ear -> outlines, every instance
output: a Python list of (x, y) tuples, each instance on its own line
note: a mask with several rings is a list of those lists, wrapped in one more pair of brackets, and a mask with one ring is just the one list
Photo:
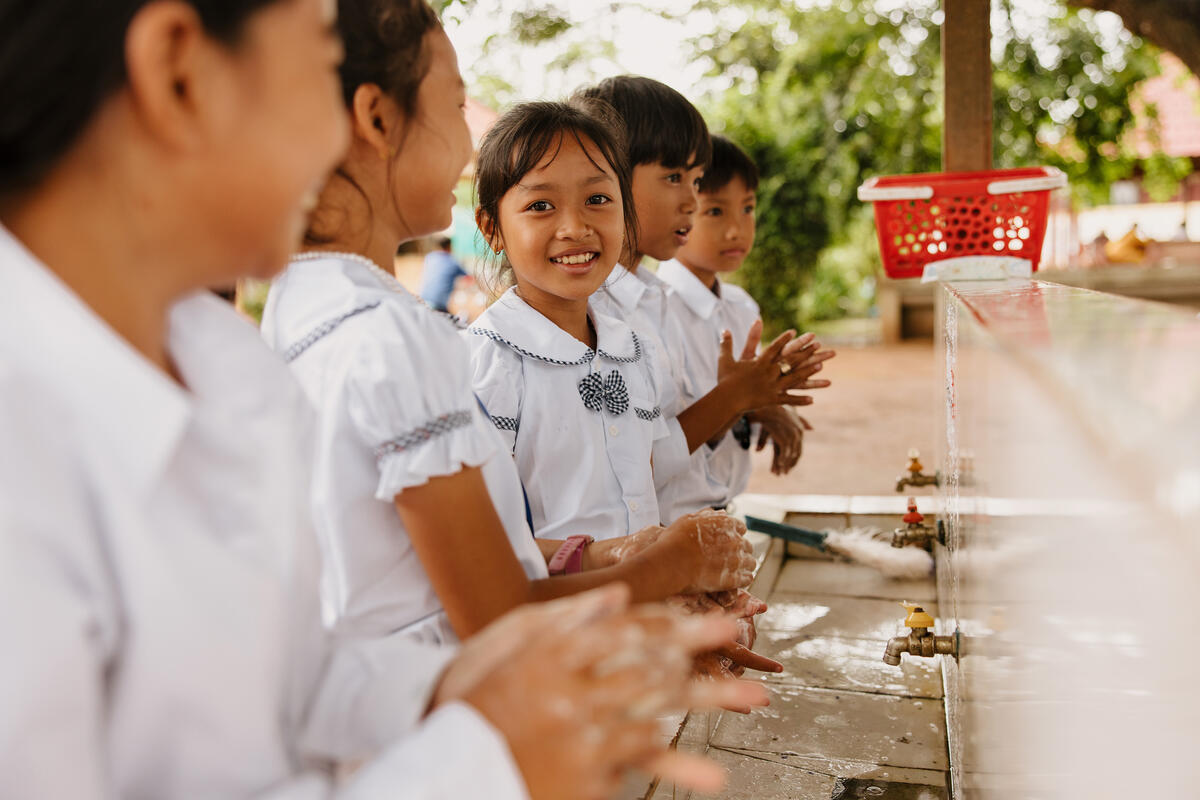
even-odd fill
[(394, 100), (377, 85), (372, 83), (365, 83), (358, 86), (352, 99), (352, 133), (355, 138), (367, 144), (384, 161), (395, 155), (393, 142), (397, 141), (400, 128), (404, 123), (403, 117)]
[(143, 5), (136, 13), (127, 30), (125, 42), (126, 71), (130, 97), (135, 112), (153, 137), (180, 149), (194, 146), (203, 135), (202, 117), (212, 71), (216, 65), (216, 45), (208, 35), (193, 5), (177, 0), (162, 0)]
[(503, 237), (493, 219), (483, 211), (482, 207), (477, 207), (475, 211), (475, 220), (478, 228), (493, 252), (498, 253), (504, 249)]

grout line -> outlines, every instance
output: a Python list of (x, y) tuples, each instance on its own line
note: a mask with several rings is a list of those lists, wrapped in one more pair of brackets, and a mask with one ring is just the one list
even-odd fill
[(883, 697), (890, 697), (899, 700), (910, 699), (914, 700), (944, 702), (944, 697), (919, 694), (898, 694), (886, 692), (836, 688), (836, 687), (815, 686), (810, 684), (790, 683), (768, 679), (764, 679), (759, 682), (769, 686), (776, 685), (796, 689), (807, 689), (817, 691), (834, 692), (842, 694)]

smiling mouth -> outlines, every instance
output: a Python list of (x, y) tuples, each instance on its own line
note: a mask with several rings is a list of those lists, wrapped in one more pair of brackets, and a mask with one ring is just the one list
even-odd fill
[(588, 268), (599, 258), (599, 253), (594, 251), (589, 251), (556, 257), (551, 257), (549, 260), (553, 263), (565, 268), (569, 271), (575, 271)]
[(692, 228), (689, 224), (688, 225), (675, 230), (674, 233), (677, 239), (685, 243)]

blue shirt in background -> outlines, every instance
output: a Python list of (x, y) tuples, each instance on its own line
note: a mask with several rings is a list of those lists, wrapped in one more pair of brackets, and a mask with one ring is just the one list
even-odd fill
[(454, 256), (450, 253), (439, 249), (425, 255), (420, 296), (433, 308), (445, 312), (457, 278), (468, 274)]

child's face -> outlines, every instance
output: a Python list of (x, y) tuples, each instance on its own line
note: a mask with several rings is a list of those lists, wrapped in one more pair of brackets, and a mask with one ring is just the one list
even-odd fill
[(715, 192), (699, 194), (699, 206), (693, 218), (693, 227), (687, 243), (679, 249), (677, 257), (690, 266), (716, 273), (733, 271), (739, 268), (754, 244), (756, 196), (741, 177), (735, 175), (729, 182)]
[(220, 242), (237, 273), (268, 277), (279, 270), (300, 241), (308, 208), (328, 174), (342, 156), (348, 140), (348, 129), (337, 70), (343, 52), (333, 27), (336, 5), (328, 0), (271, 3), (249, 20), (238, 44), (228, 52), (219, 44), (205, 87), (204, 108), (208, 110), (203, 139), (189, 163), (189, 197), (196, 220), (204, 220), (211, 238)]
[(618, 179), (600, 151), (590, 140), (582, 138), (587, 152), (569, 132), (543, 157), (542, 161), (503, 196), (498, 206), (500, 232), (492, 241), (505, 249), (522, 296), (536, 306), (536, 299), (584, 301), (600, 287), (618, 261), (624, 238), (624, 215)]
[(391, 170), (392, 192), (400, 219), (397, 221), (403, 238), (408, 239), (426, 235), (445, 229), (451, 224), (455, 198), (453, 193), (472, 154), (472, 144), (464, 113), (466, 99), (465, 88), (454, 49), (444, 31), (437, 29), (427, 34), (423, 46), (429, 50), (429, 69), (418, 90), (416, 115), (401, 126), (402, 140), (395, 143), (399, 151)]
[(703, 167), (686, 168), (666, 167), (659, 162), (637, 165), (633, 171), (632, 190), (638, 222), (638, 253), (662, 261), (673, 259), (678, 248), (687, 242), (697, 201), (696, 186), (703, 173)]

